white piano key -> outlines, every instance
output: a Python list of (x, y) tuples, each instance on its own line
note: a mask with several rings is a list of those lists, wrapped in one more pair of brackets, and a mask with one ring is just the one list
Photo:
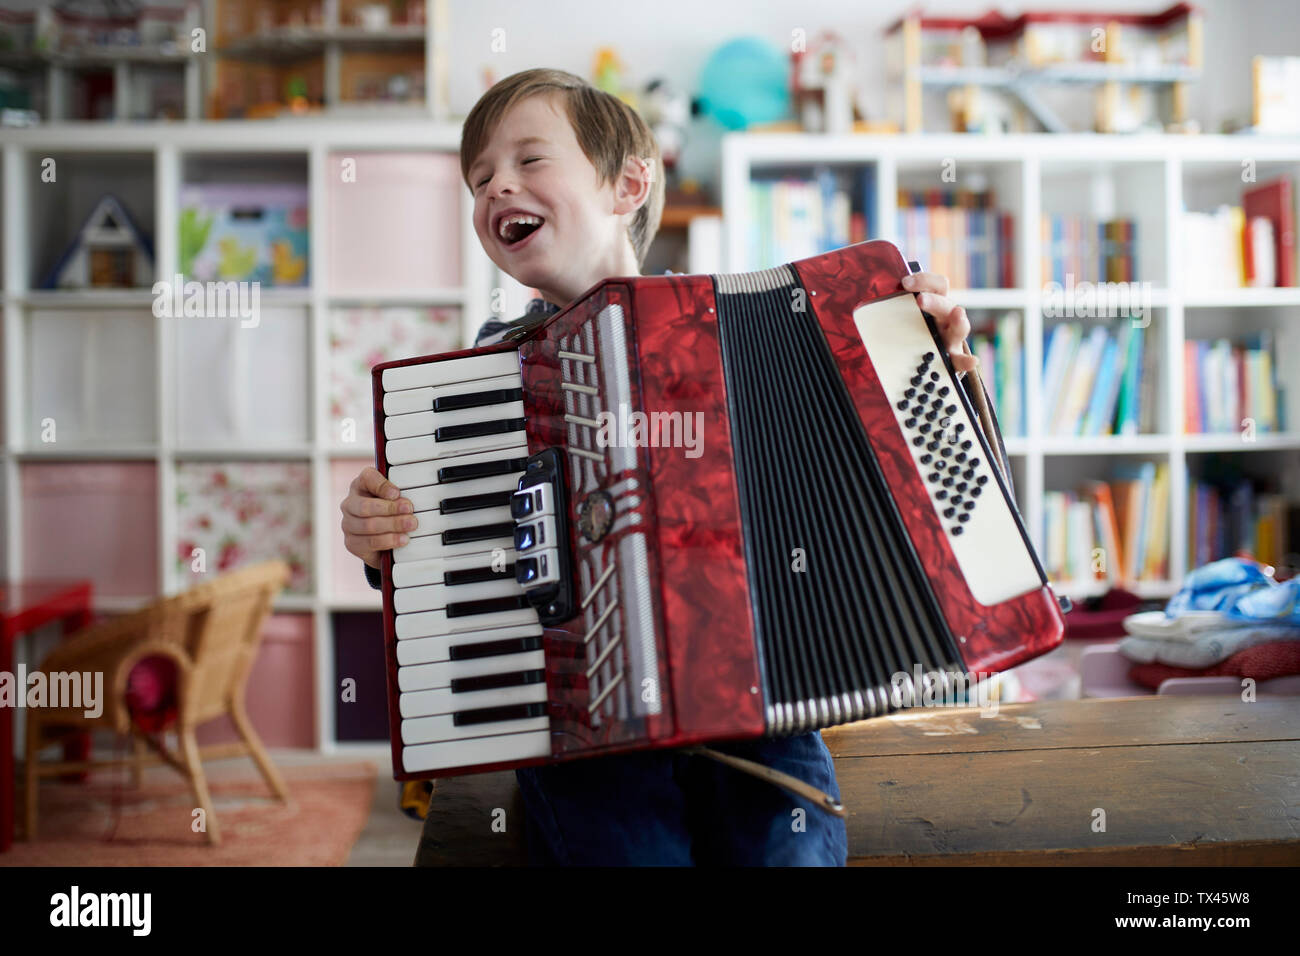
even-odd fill
[(390, 440), (421, 435), (431, 435), (440, 427), (521, 418), (525, 415), (523, 401), (468, 408), (444, 412), (425, 411), (384, 417), (384, 436)]
[(446, 608), (448, 604), (522, 596), (524, 592), (512, 576), (498, 581), (475, 583), (449, 587), (443, 584), (432, 584), (416, 587), (394, 588), (394, 609), (400, 614)]
[(451, 647), (531, 637), (540, 637), (544, 634), (540, 624), (533, 624), (499, 628), (489, 628), (484, 630), (398, 641), (396, 646), (398, 663), (401, 667), (449, 660)]
[(385, 394), (383, 404), (385, 415), (400, 415), (420, 411), (432, 410), (436, 398), (467, 393), (522, 388), (522, 378), (518, 371), (512, 374), (443, 386), (404, 390)]
[(450, 686), (451, 679), (485, 676), (545, 668), (544, 654), (543, 650), (537, 650), (496, 656), (453, 661), (446, 661), (398, 668), (399, 689), (402, 693)]
[(487, 736), (403, 747), (402, 760), (404, 770), (409, 773), (491, 764), (548, 757), (552, 754), (550, 729), (543, 731)]
[[(522, 432), (509, 434), (514, 443), (498, 449), (468, 454), (458, 458), (435, 460), (423, 460), (411, 463), (390, 466), (387, 476), (390, 481), (401, 489), (440, 484), (438, 473), (443, 468), (516, 458), (526, 458), (530, 454)], [(446, 487), (469, 484), (471, 481), (446, 482)], [(514, 475), (516, 480), (524, 474), (517, 471)]]
[(402, 489), (402, 496), (411, 501), (416, 512), (431, 510), (437, 510), (444, 499), (511, 491), (517, 488), (518, 481), (523, 473), (516, 473), (443, 485), (432, 485)]
[[(442, 583), (447, 572), (470, 570), (491, 567), (492, 557), (491, 551), (482, 556), (470, 555), (455, 557), (433, 558), (415, 562), (408, 562), (394, 568), (393, 581), (395, 587), (402, 588)], [(499, 565), (503, 568), (512, 563), (513, 557)], [(503, 574), (503, 580), (509, 577)]]
[(505, 627), (539, 623), (536, 608), (528, 607), (523, 609), (451, 618), (447, 617), (444, 610), (435, 610), (397, 615), (395, 622), (396, 635), (399, 640), (428, 637), (499, 627)]
[(402, 721), (401, 730), (403, 744), (408, 745), (448, 741), (473, 737), (492, 732), (508, 733), (528, 731), (549, 731), (549, 716), (544, 716), (480, 724), (456, 726), (452, 714), (431, 717), (415, 718)]
[(508, 506), (482, 509), (445, 515), (433, 510), (413, 513), (417, 523), (417, 527), (405, 533), (412, 537), (441, 533), (448, 530), (470, 528), (487, 525), (510, 523), (512, 520)]
[(470, 382), (496, 376), (520, 375), (520, 359), (517, 351), (505, 351), (496, 353), (403, 366), (384, 370), (381, 377), (382, 388), (387, 392), (413, 388), (436, 387), (462, 382)]
[[(485, 435), (440, 442), (430, 435), (392, 440), (385, 442), (385, 457), (390, 466), (418, 461), (439, 460), (444, 468), (447, 463), (445, 459), (473, 452), (507, 449), (518, 444), (524, 433), (522, 429), (504, 433)], [(507, 453), (498, 457), (511, 457)]]
[(543, 682), (485, 690), (455, 693), (449, 688), (438, 688), (401, 694), (399, 698), (399, 711), (402, 717), (407, 719), (453, 713), (465, 710), (528, 703), (541, 703), (547, 701), (547, 685)]
[(394, 560), (399, 563), (414, 560), (422, 560), (442, 556), (450, 557), (483, 553), (487, 554), (489, 564), (495, 548), (505, 552), (507, 561), (515, 560), (513, 537), (506, 537), (448, 545), (443, 544), (441, 535), (429, 535), (420, 537), (410, 538), (409, 543), (393, 550)]

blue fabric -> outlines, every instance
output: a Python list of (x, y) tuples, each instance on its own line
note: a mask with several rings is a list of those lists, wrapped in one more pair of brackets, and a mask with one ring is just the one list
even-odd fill
[[(528, 814), (528, 852), (533, 865), (623, 866), (627, 865), (844, 866), (848, 855), (845, 822), (771, 784), (706, 757), (675, 751), (645, 751), (516, 770)], [(818, 731), (798, 736), (709, 745), (715, 749), (786, 772), (840, 799), (832, 758)]]
[(1231, 557), (1207, 564), (1188, 573), (1181, 590), (1167, 603), (1165, 614), (1171, 618), (1187, 611), (1218, 611), (1232, 619), (1255, 622), (1300, 626), (1300, 576), (1279, 584), (1255, 561), (1243, 558)]

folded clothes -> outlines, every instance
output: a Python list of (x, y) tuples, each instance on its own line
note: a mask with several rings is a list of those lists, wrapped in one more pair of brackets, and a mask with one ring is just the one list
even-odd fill
[(1238, 652), (1261, 644), (1285, 641), (1300, 642), (1300, 628), (1288, 626), (1248, 624), (1232, 621), (1226, 626), (1195, 632), (1186, 640), (1172, 640), (1133, 636), (1122, 639), (1117, 645), (1117, 650), (1132, 661), (1140, 663), (1157, 662), (1177, 667), (1193, 669), (1204, 668), (1220, 663)]
[(1156, 691), (1163, 681), (1174, 678), (1222, 676), (1232, 676), (1262, 681), (1300, 674), (1300, 642), (1292, 640), (1262, 644), (1239, 651), (1223, 661), (1208, 668), (1192, 669), (1177, 667), (1162, 663), (1134, 664), (1128, 672), (1129, 680)]

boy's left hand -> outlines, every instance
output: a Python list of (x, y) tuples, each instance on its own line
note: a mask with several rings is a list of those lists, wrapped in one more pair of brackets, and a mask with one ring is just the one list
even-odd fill
[(917, 297), (919, 307), (934, 318), (939, 330), (941, 338), (948, 350), (954, 369), (959, 372), (971, 372), (978, 366), (978, 359), (969, 352), (965, 341), (970, 332), (971, 328), (965, 309), (947, 297), (949, 284), (945, 276), (926, 272), (918, 272), (904, 277), (901, 281), (903, 288), (910, 292), (919, 293)]

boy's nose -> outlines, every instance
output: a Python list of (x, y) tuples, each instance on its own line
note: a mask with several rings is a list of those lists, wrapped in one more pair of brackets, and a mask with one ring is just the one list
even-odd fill
[(504, 195), (512, 195), (516, 193), (517, 187), (513, 179), (508, 177), (494, 177), (488, 188), (488, 196), (491, 200)]

